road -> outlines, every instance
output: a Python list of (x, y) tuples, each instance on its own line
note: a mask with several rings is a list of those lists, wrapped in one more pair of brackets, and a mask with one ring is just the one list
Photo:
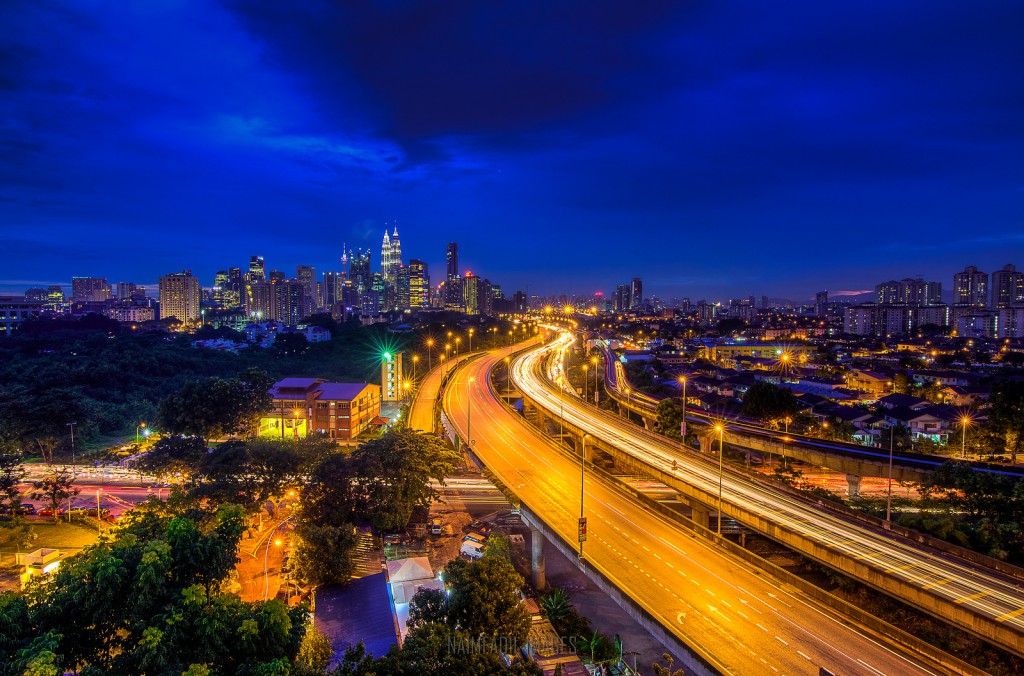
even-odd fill
[(419, 385), (409, 411), (408, 427), (418, 430), (432, 433), (436, 431), (436, 424), (434, 408), (443, 378), (449, 372), (459, 363), (469, 356), (463, 355), (457, 358), (445, 361), (428, 371)]
[[(685, 528), (644, 509), (600, 479), (588, 474), (585, 483), (588, 539), (585, 545), (586, 565), (595, 567), (681, 639), (715, 658), (722, 673), (817, 674), (820, 666), (839, 674), (931, 673), (912, 657), (877, 642), (829, 612), (788, 591), (756, 569), (734, 559)], [(575, 542), (580, 505), (580, 464), (504, 407), (488, 386), (487, 373), (505, 354), (496, 352), (465, 366), (445, 392), (444, 407), (450, 421), (465, 439), (470, 402), (475, 453), (499, 479), (567, 542)]]
[[(926, 596), (934, 596), (1010, 630), (1016, 640), (1001, 644), (1019, 654), (1024, 653), (1024, 589), (1019, 582), (1002, 576), (986, 568), (946, 556), (887, 532), (868, 528), (817, 509), (812, 503), (800, 501), (771, 487), (753, 482), (743, 476), (727, 472), (721, 477), (724, 501), (765, 517), (795, 533), (835, 552), (856, 559), (885, 574), (906, 581)], [(523, 392), (552, 415), (562, 414), (568, 423), (616, 447), (649, 465), (676, 476), (687, 483), (711, 494), (719, 492), (719, 475), (717, 463), (695, 454), (683, 453), (673, 442), (569, 396), (560, 397), (557, 389), (548, 382), (559, 379), (553, 366), (546, 379), (541, 375), (546, 350), (534, 350), (513, 362), (513, 378)], [(560, 350), (573, 343), (573, 336), (567, 333), (558, 339)]]
[[(686, 410), (687, 422), (702, 425), (724, 424), (726, 431), (741, 436), (725, 442), (743, 446), (742, 438), (754, 438), (776, 444), (780, 449), (803, 450), (815, 454), (838, 458), (843, 457), (885, 465), (889, 459), (889, 449), (881, 449), (854, 443), (824, 439), (771, 429), (749, 419), (723, 419), (690, 406)], [(606, 386), (620, 401), (624, 398), (628, 407), (639, 412), (653, 414), (660, 400), (630, 387), (621, 364), (608, 349), (604, 348), (605, 359), (608, 366), (605, 371)], [(950, 458), (896, 449), (893, 453), (894, 466), (913, 470), (918, 474), (931, 472), (942, 466)], [(981, 461), (970, 461), (971, 466), (978, 471), (1016, 478), (1024, 478), (1024, 468)]]

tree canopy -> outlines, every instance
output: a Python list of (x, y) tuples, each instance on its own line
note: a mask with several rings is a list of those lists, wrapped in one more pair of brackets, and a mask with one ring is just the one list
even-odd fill
[(766, 422), (796, 415), (799, 410), (799, 406), (796, 397), (790, 389), (777, 386), (765, 381), (757, 381), (751, 385), (743, 397), (741, 411), (744, 416)]

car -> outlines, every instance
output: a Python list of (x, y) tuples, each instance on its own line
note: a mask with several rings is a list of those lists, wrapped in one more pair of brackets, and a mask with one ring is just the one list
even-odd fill
[(49, 516), (60, 515), (64, 513), (64, 509), (58, 508), (55, 510), (51, 508), (45, 508), (37, 511), (37, 515), (42, 516)]
[(31, 503), (22, 503), (18, 511), (22, 514), (32, 515), (36, 514), (37, 510), (35, 505)]
[(84, 510), (84, 514), (88, 516), (94, 517), (99, 516), (104, 518), (109, 516), (110, 510), (106, 508), (102, 508), (98, 509), (96, 507), (92, 507)]

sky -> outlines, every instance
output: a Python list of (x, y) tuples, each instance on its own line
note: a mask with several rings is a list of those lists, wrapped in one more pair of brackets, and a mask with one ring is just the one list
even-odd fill
[(377, 268), (384, 229), (398, 227), (405, 257), (427, 260), (435, 283), (442, 280), (446, 242), (458, 241), (462, 268), (532, 294), (605, 292), (640, 275), (647, 295), (712, 300), (751, 294), (804, 299), (825, 288), (834, 294), (869, 289), (882, 280), (920, 275), (950, 287), (953, 273), (972, 263), (987, 271), (1024, 262), (1024, 2), (823, 2), (516, 2), (489, 0), (223, 2), (192, 0), (5, 0), (0, 7), (0, 293), (87, 276), (145, 283), (188, 267), (209, 286), (216, 270), (243, 266), (256, 254), (291, 276), (299, 263), (338, 271), (342, 246), (370, 248)]

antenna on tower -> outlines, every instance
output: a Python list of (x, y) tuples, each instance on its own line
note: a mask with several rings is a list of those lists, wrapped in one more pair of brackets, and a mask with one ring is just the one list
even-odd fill
[(343, 253), (341, 258), (341, 262), (343, 266), (348, 264), (349, 258), (347, 252), (347, 243), (343, 243)]

